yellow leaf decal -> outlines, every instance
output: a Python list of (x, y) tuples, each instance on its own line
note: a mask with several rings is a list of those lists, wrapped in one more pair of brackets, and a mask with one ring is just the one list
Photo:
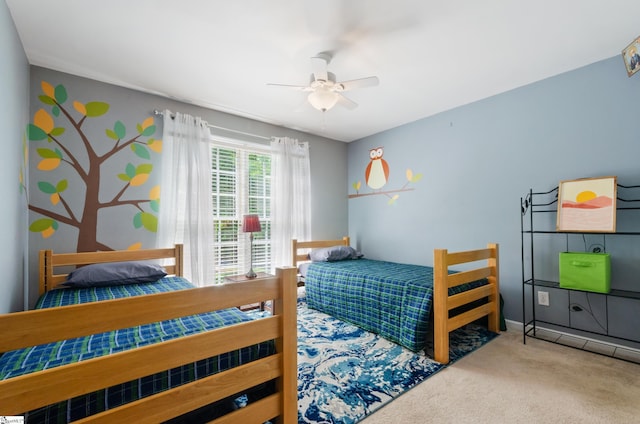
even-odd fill
[(56, 231), (52, 228), (54, 227), (50, 227), (45, 230), (42, 231), (41, 234), (43, 238), (48, 238), (54, 234), (55, 232)]
[(152, 140), (149, 144), (148, 142), (148, 147), (152, 150), (157, 153), (161, 153), (162, 149), (162, 141), (160, 140)]
[(150, 200), (156, 200), (160, 198), (160, 187), (161, 186), (157, 185), (150, 190), (149, 195)]
[(44, 94), (51, 98), (55, 98), (55, 91), (53, 86), (45, 81), (41, 81), (41, 87), (43, 91)]
[(57, 205), (60, 200), (60, 198), (59, 193), (54, 193), (50, 196), (50, 200), (53, 205)]
[(82, 103), (78, 101), (74, 101), (73, 104), (74, 107), (76, 111), (80, 113), (81, 115), (86, 116), (87, 110), (86, 111), (86, 106)]
[(140, 250), (142, 246), (142, 243), (140, 242), (138, 242), (131, 245), (126, 249), (129, 250)]
[(37, 166), (38, 169), (44, 171), (50, 171), (55, 169), (60, 165), (61, 159), (57, 158), (47, 158), (40, 161)]
[(143, 130), (152, 125), (153, 125), (154, 121), (154, 119), (153, 117), (149, 117), (143, 121), (141, 125), (141, 126)]
[(46, 134), (50, 134), (54, 127), (54, 120), (44, 109), (40, 109), (35, 113), (34, 118), (34, 125), (38, 127), (43, 130)]
[(135, 176), (130, 180), (130, 185), (133, 186), (138, 186), (142, 185), (148, 180), (149, 174), (139, 174)]
[(406, 172), (406, 177), (408, 181), (412, 181), (413, 175), (413, 173), (411, 169), (407, 169)]

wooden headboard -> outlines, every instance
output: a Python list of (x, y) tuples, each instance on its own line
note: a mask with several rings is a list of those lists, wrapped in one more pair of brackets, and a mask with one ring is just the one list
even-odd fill
[(56, 268), (60, 267), (77, 266), (100, 263), (149, 260), (168, 259), (173, 263), (166, 264), (162, 264), (168, 275), (182, 276), (183, 268), (183, 247), (180, 243), (171, 248), (148, 249), (138, 250), (89, 252), (71, 253), (53, 253), (53, 250), (41, 250), (39, 254), (39, 293), (42, 294), (47, 291), (52, 290), (65, 281), (69, 272), (54, 273)]
[(342, 239), (332, 240), (304, 241), (300, 242), (295, 239), (292, 240), (292, 266), (297, 268), (300, 263), (307, 262), (309, 261), (308, 250), (319, 248), (336, 246), (341, 245), (350, 246), (350, 238), (345, 235)]

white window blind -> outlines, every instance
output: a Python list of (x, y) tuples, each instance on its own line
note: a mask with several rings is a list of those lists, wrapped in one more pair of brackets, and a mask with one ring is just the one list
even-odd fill
[(212, 144), (212, 188), (214, 223), (214, 266), (217, 284), (223, 282), (225, 276), (246, 274), (251, 266), (250, 234), (242, 232), (242, 219), (244, 214), (259, 214), (261, 226), (261, 232), (253, 234), (253, 268), (255, 272), (270, 272), (272, 267), (270, 197), (271, 193), (271, 158), (267, 149), (245, 145), (234, 147), (226, 143), (217, 145), (214, 140)]

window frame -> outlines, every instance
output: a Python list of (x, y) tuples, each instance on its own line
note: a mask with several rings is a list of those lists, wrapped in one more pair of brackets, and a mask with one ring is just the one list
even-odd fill
[[(211, 169), (214, 240), (214, 260), (215, 277), (214, 284), (223, 283), (226, 277), (246, 274), (252, 266), (255, 272), (271, 273), (273, 258), (271, 236), (271, 153), (268, 145), (230, 140), (212, 135), (211, 142), (212, 160)], [(259, 214), (262, 231), (253, 233), (253, 260), (251, 256), (250, 234), (242, 232), (242, 216), (251, 213)], [(224, 157), (229, 161), (229, 156), (233, 156), (233, 163), (221, 164), (220, 159)], [(235, 155), (219, 155), (220, 151), (234, 151)], [(221, 232), (223, 227), (230, 227), (227, 232)], [(250, 175), (258, 170), (258, 177)], [(221, 180), (227, 186), (221, 187)], [(221, 199), (223, 206), (226, 210), (221, 209)], [(262, 158), (267, 157), (267, 164)], [(233, 212), (228, 209), (232, 205)]]

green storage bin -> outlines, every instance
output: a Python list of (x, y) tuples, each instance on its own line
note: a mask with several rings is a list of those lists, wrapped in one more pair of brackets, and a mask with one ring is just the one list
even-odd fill
[(610, 255), (606, 253), (590, 253), (568, 252), (561, 252), (559, 258), (559, 284), (561, 288), (572, 289), (602, 293), (610, 293)]

